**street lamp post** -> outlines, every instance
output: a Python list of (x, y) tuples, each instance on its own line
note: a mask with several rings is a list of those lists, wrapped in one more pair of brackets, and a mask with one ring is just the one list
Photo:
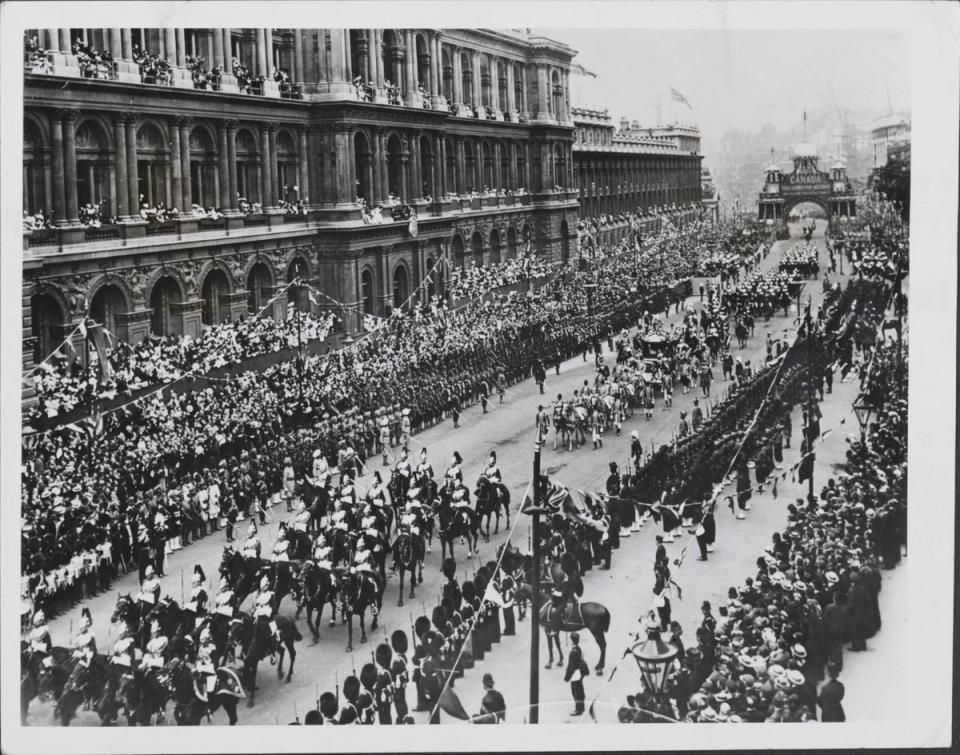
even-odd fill
[(865, 451), (867, 437), (866, 432), (868, 427), (871, 414), (875, 408), (872, 403), (864, 394), (860, 394), (853, 404), (853, 408), (858, 421), (861, 433), (861, 444)]
[(539, 527), (540, 519), (539, 509), (540, 501), (540, 477), (542, 440), (542, 429), (538, 420), (533, 463), (531, 531), (533, 572), (531, 578), (531, 634), (529, 699), (530, 703), (529, 720), (531, 724), (537, 724), (539, 717), (539, 645), (540, 635), (539, 620), (541, 596), (540, 591), (541, 548)]
[(662, 639), (659, 627), (653, 625), (646, 628), (647, 638), (633, 647), (631, 652), (637, 664), (646, 688), (655, 699), (659, 709), (663, 702), (663, 693), (666, 683), (670, 666), (680, 650), (674, 645), (665, 643)]

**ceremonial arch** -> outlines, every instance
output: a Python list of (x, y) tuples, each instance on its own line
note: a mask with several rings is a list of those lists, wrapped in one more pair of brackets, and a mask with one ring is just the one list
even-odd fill
[(765, 184), (759, 195), (759, 219), (784, 224), (793, 208), (804, 203), (812, 203), (823, 209), (828, 219), (835, 217), (852, 217), (856, 215), (856, 201), (843, 163), (836, 161), (827, 172), (818, 168), (818, 155), (811, 145), (799, 145), (793, 156), (793, 171), (783, 172), (778, 164), (774, 163), (767, 167)]

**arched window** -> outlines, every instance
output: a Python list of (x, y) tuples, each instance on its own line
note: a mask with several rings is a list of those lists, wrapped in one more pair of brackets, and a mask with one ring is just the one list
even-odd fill
[(496, 67), (497, 83), (497, 103), (500, 111), (506, 113), (508, 110), (508, 84), (506, 68), (502, 62), (498, 62)]
[(386, 156), (388, 175), (388, 192), (406, 201), (406, 194), (402, 179), (402, 146), (399, 138), (396, 134), (392, 134), (387, 142), (386, 149)]
[(501, 244), (500, 235), (497, 229), (492, 229), (490, 236), (489, 244), (490, 246), (490, 264), (496, 264), (501, 262)]
[(400, 309), (406, 302), (409, 296), (408, 287), (408, 275), (406, 267), (401, 264), (395, 269), (393, 280), (393, 303), (394, 309)]
[(259, 174), (259, 152), (256, 138), (250, 130), (246, 129), (237, 130), (236, 139), (236, 165), (237, 191), (240, 197), (252, 203), (260, 200), (261, 185)]
[(287, 271), (286, 282), (289, 283), (299, 278), (304, 281), (310, 279), (310, 273), (308, 264), (302, 257), (298, 256), (292, 259), (288, 266)]
[(471, 247), (473, 255), (473, 261), (478, 267), (483, 265), (483, 238), (479, 231), (475, 231), (471, 239)]
[(373, 158), (369, 143), (365, 132), (359, 131), (354, 134), (354, 154), (356, 169), (356, 195), (362, 197), (366, 202), (368, 207), (374, 204), (373, 184), (374, 180), (373, 167)]
[(563, 88), (560, 81), (560, 77), (557, 71), (553, 71), (551, 75), (552, 99), (552, 112), (555, 118), (560, 119), (564, 118), (563, 95)]
[(431, 76), (431, 60), (426, 40), (422, 34), (415, 35), (416, 59), (416, 65), (417, 81), (429, 95), (433, 88), (429, 86)]
[(475, 142), (470, 139), (465, 139), (463, 143), (464, 161), (464, 187), (466, 192), (479, 190), (479, 181)]
[(221, 306), (221, 298), (229, 293), (230, 288), (228, 278), (223, 271), (215, 268), (209, 271), (204, 279), (201, 292), (203, 301), (202, 316), (204, 325), (214, 325), (222, 323), (229, 319), (230, 314), (228, 306)]
[(350, 36), (351, 64), (351, 78), (360, 77), (365, 84), (368, 79), (368, 73), (365, 65), (369, 52), (365, 29), (350, 29)]
[(374, 288), (373, 275), (369, 269), (364, 269), (361, 275), (361, 291), (363, 306), (363, 310), (364, 314), (374, 314)]
[(172, 277), (162, 276), (153, 286), (150, 297), (151, 319), (151, 332), (160, 335), (179, 335), (181, 331), (181, 320), (174, 307), (182, 301), (182, 294), (179, 284)]
[(566, 162), (563, 148), (559, 145), (555, 145), (554, 150), (554, 156), (553, 179), (555, 184), (563, 187), (567, 187), (566, 166)]
[(484, 190), (497, 188), (494, 173), (494, 161), (491, 147), (489, 142), (483, 141), (481, 150), (482, 154), (483, 184)]
[(454, 99), (453, 90), (453, 79), (454, 75), (452, 62), (449, 50), (443, 47), (441, 54), (442, 72), (442, 90), (444, 97), (448, 103), (453, 103)]
[(137, 134), (138, 191), (141, 205), (146, 204), (151, 207), (161, 203), (171, 207), (168, 190), (167, 168), (170, 157), (165, 137), (154, 124), (148, 123), (140, 127)]
[(384, 29), (382, 36), (382, 53), (383, 69), (385, 77), (390, 83), (402, 87), (403, 85), (403, 78), (400, 61), (402, 56), (402, 50), (396, 33), (391, 29)]
[(24, 120), (23, 172), (23, 210), (31, 215), (43, 210), (49, 213), (52, 209), (47, 201), (45, 194), (44, 167), (44, 158), (41, 140), (39, 134), (30, 121)]
[(59, 344), (66, 334), (62, 332), (66, 316), (57, 299), (48, 293), (41, 292), (31, 297), (30, 310), (32, 336), (37, 339), (34, 351), (34, 359), (37, 363), (48, 357)]
[(298, 174), (299, 168), (298, 152), (293, 139), (288, 131), (280, 131), (277, 136), (276, 143), (277, 152), (276, 156), (277, 182), (283, 200), (289, 202), (295, 202), (300, 198), (299, 189), (300, 182)]
[(248, 311), (252, 314), (259, 312), (271, 298), (271, 291), (273, 284), (273, 276), (269, 267), (264, 262), (257, 262), (251, 268), (247, 277), (248, 303)]
[(524, 108), (523, 87), (523, 67), (519, 64), (514, 64), (514, 99), (515, 105), (519, 112), (523, 112)]
[(121, 289), (113, 284), (108, 284), (99, 288), (91, 299), (90, 308), (90, 314), (91, 318), (112, 333), (117, 334), (119, 324), (118, 315), (127, 312), (129, 308), (125, 297)]
[(215, 207), (219, 204), (219, 197), (217, 177), (216, 173), (218, 157), (212, 138), (205, 127), (197, 126), (191, 131), (189, 140), (192, 202), (204, 208)]
[(419, 197), (434, 196), (433, 173), (434, 159), (432, 142), (429, 136), (424, 135), (420, 138), (419, 147), (419, 157), (420, 161), (419, 172), (422, 183), (419, 188)]
[(485, 56), (480, 58), (480, 106), (489, 106), (493, 104), (492, 89), (492, 79), (490, 69)]
[(517, 184), (518, 188), (525, 188), (530, 189), (527, 185), (526, 166), (525, 145), (521, 143), (517, 145), (516, 152), (516, 168)]
[(445, 142), (445, 148), (444, 152), (446, 161), (445, 169), (445, 173), (447, 180), (447, 191), (458, 193), (462, 190), (462, 176), (460, 185), (457, 183), (456, 156), (456, 150), (455, 145), (452, 139), (447, 138)]
[(78, 204), (82, 206), (88, 204), (94, 206), (102, 202), (101, 217), (104, 221), (113, 216), (113, 209), (110, 202), (109, 146), (107, 138), (99, 124), (93, 121), (85, 121), (77, 127), (75, 140), (76, 150), (77, 194)]
[(461, 69), (461, 87), (463, 95), (464, 103), (472, 106), (476, 106), (476, 96), (473, 85), (473, 75), (471, 58), (468, 54), (460, 53)]

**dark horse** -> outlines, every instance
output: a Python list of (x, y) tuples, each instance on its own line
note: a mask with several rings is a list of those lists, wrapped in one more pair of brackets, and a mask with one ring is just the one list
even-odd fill
[(393, 545), (392, 550), (395, 566), (399, 573), (399, 589), (398, 606), (403, 606), (404, 581), (406, 572), (410, 572), (410, 592), (409, 597), (412, 601), (415, 597), (415, 585), (421, 583), (423, 579), (423, 562), (425, 558), (425, 544), (423, 536), (402, 529)]
[(510, 494), (506, 486), (499, 482), (492, 482), (485, 474), (479, 477), (474, 494), (476, 497), (478, 518), (482, 520), (486, 516), (486, 525), (484, 535), (485, 541), (489, 542), (490, 531), (489, 533), (491, 515), (496, 515), (496, 520), (494, 534), (499, 532), (501, 508), (506, 516), (506, 530), (510, 529)]
[(259, 576), (263, 561), (255, 558), (246, 558), (238, 551), (229, 546), (224, 548), (218, 571), (221, 576), (225, 576), (235, 595), (236, 601), (235, 606), (239, 607), (251, 593), (257, 589)]
[(385, 581), (378, 572), (358, 572), (354, 569), (344, 570), (341, 579), (341, 610), (344, 622), (348, 624), (348, 638), (347, 653), (353, 650), (353, 615), (359, 615), (361, 634), (361, 642), (366, 642), (365, 612), (368, 607), (372, 610), (371, 632), (378, 626), (378, 616), (382, 606), (382, 599), (385, 586)]
[(468, 551), (466, 557), (471, 558), (474, 553), (478, 553), (479, 530), (479, 518), (473, 509), (466, 507), (454, 507), (448, 502), (442, 502), (439, 511), (439, 534), (441, 542), (441, 564), (446, 557), (447, 548), (449, 548), (451, 558), (455, 558), (454, 551), (454, 543), (457, 538), (462, 537), (466, 538)]
[(97, 654), (93, 657), (88, 665), (80, 662), (74, 663), (60, 694), (53, 714), (60, 722), (62, 726), (68, 726), (75, 716), (77, 710), (81, 704), (87, 709), (91, 708), (101, 693), (107, 681), (109, 671), (108, 666), (109, 660), (106, 656)]
[[(301, 611), (305, 608), (308, 626), (313, 636), (312, 645), (316, 645), (319, 637), (319, 627), (324, 606), (329, 604), (331, 609), (330, 626), (335, 626), (337, 594), (338, 594), (335, 576), (332, 570), (320, 567), (310, 560), (306, 560), (300, 570), (299, 575), (299, 600), (295, 618), (299, 618)], [(312, 622), (312, 612), (317, 611), (316, 624)]]
[[(600, 603), (592, 602), (580, 602), (577, 607), (567, 606), (559, 608), (552, 603), (547, 592), (542, 600), (538, 621), (547, 633), (548, 660), (547, 669), (553, 664), (553, 644), (557, 645), (558, 663), (562, 668), (563, 656), (558, 634), (554, 633), (555, 628), (558, 632), (578, 632), (586, 629), (592, 634), (600, 649), (600, 657), (595, 669), (598, 675), (602, 674), (605, 663), (606, 644), (605, 633), (609, 630), (611, 617), (607, 608)], [(560, 584), (564, 576), (559, 563), (552, 563), (550, 569), (553, 584)], [(557, 617), (557, 611), (562, 611), (561, 615)]]
[(54, 646), (49, 657), (53, 660), (44, 666), (44, 662), (48, 657), (47, 653), (33, 650), (29, 644), (24, 641), (21, 645), (21, 683), (20, 687), (21, 715), (22, 724), (26, 725), (30, 701), (35, 697), (40, 697), (41, 701), (59, 698), (60, 694), (69, 674), (70, 649)]
[(140, 669), (125, 673), (113, 665), (108, 671), (108, 679), (98, 700), (95, 707), (104, 725), (108, 725), (117, 718), (118, 708), (122, 706), (129, 726), (147, 726), (154, 722), (152, 717), (156, 714), (156, 725), (164, 721), (168, 694), (162, 683), (157, 669)]
[(228, 646), (236, 659), (243, 661), (241, 680), (249, 693), (247, 707), (253, 707), (255, 699), (257, 667), (260, 661), (271, 655), (271, 664), (274, 653), (278, 654), (278, 678), (283, 678), (283, 662), (285, 651), (290, 654), (290, 663), (285, 682), (289, 683), (292, 676), (296, 655), (294, 643), (303, 639), (293, 620), (283, 616), (276, 616), (275, 620), (282, 640), (278, 643), (274, 637), (267, 619), (261, 617), (256, 620), (246, 613), (241, 612), (231, 622)]
[(237, 724), (237, 711), (238, 699), (244, 697), (240, 681), (233, 669), (217, 668), (218, 683), (213, 692), (207, 692), (199, 687), (204, 683), (196, 679), (191, 669), (183, 660), (175, 658), (167, 664), (162, 677), (174, 704), (174, 719), (179, 726), (198, 726), (205, 716), (209, 721), (212, 714), (222, 707), (227, 714), (230, 726)]

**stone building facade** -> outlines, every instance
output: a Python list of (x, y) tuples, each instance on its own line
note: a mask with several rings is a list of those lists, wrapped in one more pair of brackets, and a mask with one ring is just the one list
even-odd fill
[[(593, 218), (638, 210), (654, 212), (677, 206), (677, 218), (696, 217), (699, 213), (701, 198), (701, 173), (700, 134), (696, 128), (679, 126), (647, 129), (623, 119), (618, 130), (607, 111), (574, 108), (572, 112), (574, 127), (573, 157), (575, 185), (579, 188), (581, 218)], [(624, 223), (622, 228), (611, 226), (612, 238), (603, 238), (604, 244), (615, 241), (629, 230)]]
[[(53, 226), (23, 232), (23, 365), (27, 371), (88, 316), (132, 344), (152, 333), (197, 335), (205, 325), (248, 316), (298, 276), (329, 296), (318, 306), (337, 309), (347, 333), (358, 330), (364, 313), (383, 315), (408, 300), (436, 264), (437, 271), (418, 294), (423, 301), (442, 290), (446, 258), (453, 265), (511, 258), (524, 249), (555, 259), (571, 255), (577, 210), (569, 72), (574, 51), (563, 43), (517, 31), (404, 29), (30, 29), (25, 57), (23, 182), (24, 213), (46, 211)], [(178, 219), (158, 222), (141, 214), (142, 206), (160, 204), (180, 210)], [(85, 205), (101, 203), (101, 225), (82, 223), (80, 217)], [(144, 52), (169, 63), (162, 79), (143, 58)], [(90, 65), (90, 48), (109, 52), (113, 60)], [(224, 217), (210, 220), (192, 207), (218, 208)], [(382, 205), (382, 222), (372, 222), (363, 209)], [(286, 311), (285, 295), (275, 302), (275, 316)], [(299, 200), (306, 214), (289, 212)]]

